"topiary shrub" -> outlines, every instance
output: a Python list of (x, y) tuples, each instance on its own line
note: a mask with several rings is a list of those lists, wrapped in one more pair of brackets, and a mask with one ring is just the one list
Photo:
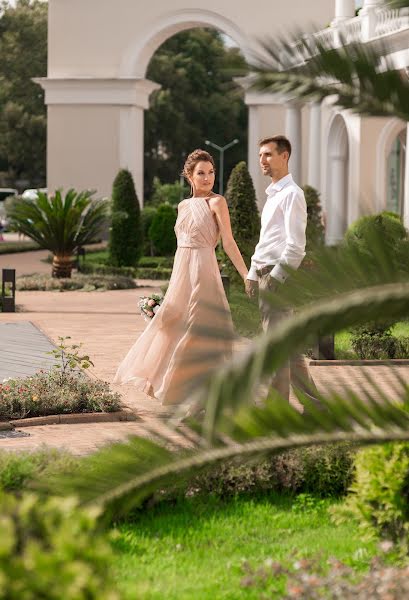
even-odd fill
[(409, 549), (409, 443), (390, 443), (362, 449), (357, 453), (355, 462), (356, 474), (355, 480), (350, 489), (351, 493), (342, 505), (334, 511), (334, 519), (339, 522), (348, 522), (351, 518), (355, 519), (363, 532), (371, 536), (391, 541), (398, 545), (407, 553)]
[(165, 203), (159, 206), (150, 226), (149, 231), (149, 237), (153, 244), (155, 252), (160, 255), (168, 256), (173, 255), (176, 249), (176, 238), (174, 230), (177, 216), (177, 212), (175, 208), (169, 204)]
[(132, 175), (128, 170), (122, 169), (117, 175), (113, 183), (112, 202), (112, 219), (109, 243), (109, 262), (114, 266), (134, 266), (137, 262), (142, 253), (143, 239), (139, 202), (136, 193)]
[[(248, 267), (259, 237), (260, 229), (260, 220), (255, 191), (252, 179), (246, 164), (243, 160), (237, 164), (232, 171), (229, 178), (226, 191), (226, 198), (229, 208), (232, 229), (233, 235), (245, 261)], [(229, 275), (234, 280), (240, 280), (236, 270), (226, 255), (224, 257)]]
[(25, 493), (19, 498), (4, 493), (0, 495), (0, 600), (33, 600), (37, 599), (50, 600), (119, 600), (111, 571), (114, 556), (107, 539), (97, 529), (98, 510), (94, 509), (80, 509), (73, 498), (41, 498), (33, 494)]
[(307, 220), (306, 237), (307, 241), (306, 248), (307, 252), (315, 248), (323, 245), (325, 241), (325, 231), (322, 218), (322, 210), (320, 200), (320, 195), (316, 189), (306, 184), (303, 189), (307, 206), (307, 213), (308, 217)]

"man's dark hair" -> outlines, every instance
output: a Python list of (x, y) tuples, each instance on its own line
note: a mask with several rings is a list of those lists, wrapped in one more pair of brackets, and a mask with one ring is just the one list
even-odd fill
[(275, 143), (277, 147), (277, 152), (281, 155), (284, 151), (288, 151), (289, 157), (291, 156), (292, 149), (290, 141), (283, 135), (275, 135), (275, 136), (263, 138), (259, 143), (260, 148), (263, 145), (271, 143)]

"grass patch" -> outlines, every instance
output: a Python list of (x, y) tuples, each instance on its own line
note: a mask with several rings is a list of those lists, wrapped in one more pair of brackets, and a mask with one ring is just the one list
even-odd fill
[(335, 502), (324, 500), (308, 502), (304, 495), (297, 499), (275, 495), (255, 497), (240, 496), (226, 503), (211, 497), (181, 500), (174, 505), (163, 503), (146, 512), (140, 513), (133, 521), (117, 526), (118, 538), (116, 542), (117, 560), (115, 566), (117, 582), (125, 600), (136, 598), (154, 600), (179, 600), (197, 598), (201, 600), (226, 599), (259, 599), (261, 592), (276, 600), (283, 597), (285, 581), (270, 578), (250, 588), (243, 587), (242, 582), (245, 576), (244, 562), (255, 568), (268, 559), (290, 563), (296, 558), (319, 556), (323, 562), (329, 557), (335, 557), (359, 570), (365, 569), (376, 552), (376, 543), (364, 541), (354, 524), (334, 525), (330, 519), (328, 508)]
[(257, 300), (250, 300), (244, 292), (244, 284), (241, 288), (234, 284), (231, 286), (228, 300), (236, 333), (241, 336), (248, 337), (253, 337), (261, 333), (261, 322)]

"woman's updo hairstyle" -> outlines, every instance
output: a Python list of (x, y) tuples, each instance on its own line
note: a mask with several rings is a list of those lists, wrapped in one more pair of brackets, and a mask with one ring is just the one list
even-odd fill
[(215, 169), (215, 163), (213, 158), (211, 154), (204, 150), (200, 149), (196, 149), (188, 155), (183, 168), (182, 174), (190, 183), (189, 178), (192, 177), (195, 167), (198, 163), (202, 161), (206, 162), (210, 162)]

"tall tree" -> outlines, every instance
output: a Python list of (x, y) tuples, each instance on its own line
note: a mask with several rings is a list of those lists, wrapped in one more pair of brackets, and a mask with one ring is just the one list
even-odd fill
[(0, 163), (12, 181), (18, 178), (27, 178), (34, 185), (42, 185), (45, 179), (46, 165), (46, 112), (43, 92), (39, 86), (32, 81), (33, 77), (45, 76), (47, 71), (47, 3), (36, 0), (16, 0), (14, 7), (3, 1), (0, 5)]
[[(152, 95), (151, 106), (145, 117), (145, 182), (146, 196), (150, 195), (155, 174), (164, 183), (173, 183), (179, 172), (186, 155), (196, 147), (205, 147), (205, 139), (211, 140), (221, 147), (236, 137), (241, 141), (226, 154), (225, 170), (226, 178), (234, 164), (245, 158), (247, 139), (247, 112), (243, 100), (243, 90), (231, 77), (245, 69), (245, 62), (238, 48), (227, 48), (218, 32), (206, 29), (194, 29), (176, 35), (165, 42), (155, 53), (148, 68), (147, 77), (162, 85), (161, 89)], [(219, 157), (215, 152), (216, 165)]]

